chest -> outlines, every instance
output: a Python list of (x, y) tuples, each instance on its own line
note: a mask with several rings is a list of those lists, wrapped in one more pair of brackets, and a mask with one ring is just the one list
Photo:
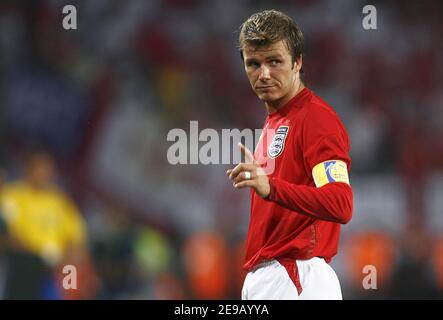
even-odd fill
[(30, 225), (48, 228), (54, 228), (62, 224), (63, 212), (63, 208), (60, 202), (55, 196), (40, 194), (38, 196), (30, 194), (26, 194), (16, 199), (17, 217), (17, 222)]
[(301, 141), (302, 130), (301, 123), (298, 117), (288, 118), (275, 119), (266, 121), (260, 138), (257, 144), (254, 155), (257, 162), (264, 168), (267, 175), (271, 177), (277, 177), (282, 178), (290, 182), (297, 183), (305, 182), (309, 175), (309, 170), (306, 170), (303, 153), (303, 147)]

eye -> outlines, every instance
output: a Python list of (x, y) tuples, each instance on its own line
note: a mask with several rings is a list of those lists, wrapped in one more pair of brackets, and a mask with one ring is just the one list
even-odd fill
[(276, 66), (282, 63), (280, 62), (282, 61), (275, 59), (273, 60), (271, 60), (271, 65)]
[(256, 61), (250, 61), (246, 63), (247, 67), (259, 68), (260, 66), (260, 64)]

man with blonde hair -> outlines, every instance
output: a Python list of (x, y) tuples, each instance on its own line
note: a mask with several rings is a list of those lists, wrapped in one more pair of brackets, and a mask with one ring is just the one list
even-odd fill
[[(306, 88), (301, 78), (304, 41), (302, 33), (295, 22), (285, 14), (274, 10), (267, 10), (253, 15), (243, 23), (240, 30), (239, 45), (244, 67), (252, 89), (264, 104), (267, 112), (263, 133), (254, 154), (241, 144), (239, 145), (247, 161), (226, 172), (236, 188), (251, 188), (251, 213), (246, 245), (245, 269), (248, 273), (242, 291), (242, 299), (343, 299), (338, 277), (328, 263), (337, 252), (341, 225), (350, 222), (353, 208), (353, 196), (348, 176), (351, 161), (349, 156), (350, 142), (346, 131), (336, 112), (312, 91)], [(273, 172), (269, 173), (263, 169), (273, 162)]]

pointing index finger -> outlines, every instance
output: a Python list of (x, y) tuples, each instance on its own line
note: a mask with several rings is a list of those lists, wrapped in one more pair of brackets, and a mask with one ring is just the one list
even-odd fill
[(253, 163), (254, 161), (254, 157), (251, 151), (245, 146), (240, 142), (239, 141), (238, 146), (243, 154), (245, 155), (245, 159), (247, 163)]

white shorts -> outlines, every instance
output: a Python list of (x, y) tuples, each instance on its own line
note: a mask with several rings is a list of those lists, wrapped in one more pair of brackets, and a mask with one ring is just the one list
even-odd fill
[(342, 300), (342, 295), (339, 281), (335, 272), (329, 264), (322, 258), (315, 257), (307, 260), (286, 261), (280, 262), (276, 260), (271, 260), (260, 264), (247, 274), (244, 283), (242, 291), (242, 300)]

